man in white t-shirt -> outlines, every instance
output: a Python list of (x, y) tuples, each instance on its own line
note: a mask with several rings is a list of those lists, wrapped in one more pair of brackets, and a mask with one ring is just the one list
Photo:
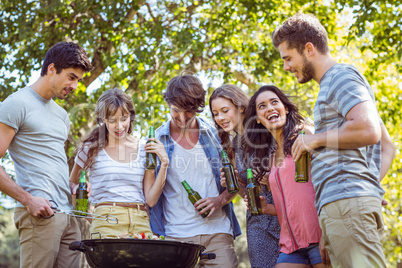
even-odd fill
[[(221, 146), (215, 129), (205, 120), (196, 116), (205, 106), (205, 96), (206, 92), (197, 78), (191, 75), (180, 75), (169, 81), (164, 97), (170, 108), (171, 119), (164, 123), (156, 132), (156, 137), (164, 144), (170, 160), (167, 175), (166, 183), (161, 197), (157, 205), (150, 210), (151, 226), (154, 232), (172, 239), (204, 245), (206, 248), (205, 252), (216, 254), (216, 259), (206, 260), (201, 260), (200, 265), (207, 267), (211, 266), (220, 267), (237, 267), (238, 263), (236, 254), (234, 250), (234, 238), (242, 233), (233, 210), (232, 200), (235, 194), (230, 194), (220, 184), (220, 156)], [(188, 198), (188, 195), (181, 183), (184, 179), (202, 198), (193, 205)], [(200, 215), (210, 210), (208, 217), (204, 218)]]

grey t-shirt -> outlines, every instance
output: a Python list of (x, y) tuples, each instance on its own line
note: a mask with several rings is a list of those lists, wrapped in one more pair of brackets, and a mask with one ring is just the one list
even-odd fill
[[(312, 176), (312, 180), (316, 193), (316, 206), (318, 213), (325, 204), (338, 200), (355, 197), (364, 196), (372, 196), (381, 199), (385, 192), (380, 185), (379, 178), (381, 154), (381, 144), (379, 141), (377, 144), (348, 150), (328, 148), (319, 148), (313, 153), (311, 170)], [(337, 64), (330, 68), (323, 76), (320, 83), (320, 89), (314, 109), (314, 116), (315, 132), (319, 133), (334, 129), (340, 128), (346, 121), (346, 115), (354, 106), (362, 102), (367, 101), (375, 102), (374, 94), (368, 82), (360, 72), (353, 66), (342, 64)], [(380, 118), (377, 119), (382, 123)]]
[[(47, 100), (38, 95), (32, 88), (26, 87), (10, 95), (0, 106), (0, 122), (5, 124), (11, 127), (15, 130), (16, 134), (8, 149), (11, 157), (14, 162), (16, 177), (16, 183), (34, 196), (42, 197), (57, 202), (60, 208), (67, 209), (71, 209), (71, 194), (69, 186), (69, 171), (64, 146), (66, 140), (69, 132), (69, 118), (67, 112), (62, 108), (53, 100)], [(21, 203), (17, 203), (17, 207), (22, 207)]]

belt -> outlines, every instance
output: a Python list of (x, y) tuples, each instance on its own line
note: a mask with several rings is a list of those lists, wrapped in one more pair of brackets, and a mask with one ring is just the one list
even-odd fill
[(121, 207), (136, 208), (140, 210), (148, 212), (147, 206), (143, 205), (144, 204), (134, 203), (110, 203), (102, 202), (104, 203), (99, 203), (95, 205), (95, 209), (96, 208), (100, 206), (117, 206)]

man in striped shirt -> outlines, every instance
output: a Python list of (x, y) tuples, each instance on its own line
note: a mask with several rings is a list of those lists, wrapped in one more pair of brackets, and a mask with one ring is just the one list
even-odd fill
[[(291, 150), (295, 162), (304, 151), (312, 152), (312, 180), (316, 193), (316, 205), (323, 234), (321, 244), (325, 244), (333, 267), (386, 267), (381, 241), (383, 226), (381, 206), (384, 191), (380, 185), (380, 180), (384, 177), (390, 166), (394, 155), (394, 146), (382, 122), (376, 109), (374, 93), (364, 76), (353, 66), (338, 63), (331, 57), (327, 42), (327, 33), (316, 17), (299, 13), (285, 21), (272, 35), (274, 46), (278, 48), (284, 63), (284, 70), (294, 73), (299, 83), (306, 83), (312, 79), (321, 85), (315, 105), (314, 112), (315, 135), (300, 135)], [(328, 256), (322, 256), (325, 263)]]

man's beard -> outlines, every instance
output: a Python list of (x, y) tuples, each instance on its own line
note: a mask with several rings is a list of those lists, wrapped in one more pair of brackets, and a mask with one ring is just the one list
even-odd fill
[(302, 84), (309, 82), (315, 75), (315, 69), (313, 65), (310, 61), (308, 61), (306, 57), (303, 54), (303, 60), (302, 75), (302, 79), (298, 82)]

